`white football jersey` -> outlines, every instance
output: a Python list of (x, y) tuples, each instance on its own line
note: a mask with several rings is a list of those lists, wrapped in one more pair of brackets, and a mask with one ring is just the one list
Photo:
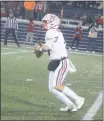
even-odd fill
[(45, 39), (45, 43), (50, 49), (50, 59), (61, 59), (61, 57), (67, 57), (68, 55), (67, 54), (66, 45), (62, 32), (58, 29), (52, 29), (54, 28), (50, 29), (46, 32)]

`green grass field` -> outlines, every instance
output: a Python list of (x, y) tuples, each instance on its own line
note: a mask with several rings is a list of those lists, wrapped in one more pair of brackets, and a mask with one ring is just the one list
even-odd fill
[[(80, 95), (86, 98), (85, 103), (83, 107), (77, 112), (60, 112), (59, 109), (62, 105), (48, 90), (48, 75), (47, 64), (49, 60), (48, 55), (46, 54), (45, 53), (41, 59), (37, 59), (33, 53), (33, 52), (32, 48), (25, 48), (25, 45), (20, 48), (19, 48), (14, 44), (11, 46), (5, 47), (1, 44), (1, 119), (4, 120), (81, 120), (95, 101), (102, 89), (102, 56), (98, 56), (79, 54), (69, 54), (69, 57), (72, 61), (77, 69), (77, 72), (68, 75), (65, 84), (69, 84), (70, 88), (71, 88)], [(99, 110), (93, 118), (95, 120), (102, 120), (103, 118), (103, 110), (101, 106)], [(32, 80), (27, 80), (30, 79)]]

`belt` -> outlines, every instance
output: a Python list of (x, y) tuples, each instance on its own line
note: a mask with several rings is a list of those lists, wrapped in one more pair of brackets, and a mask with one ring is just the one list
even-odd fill
[(61, 60), (63, 60), (69, 58), (67, 57), (61, 57), (60, 61)]
[(67, 57), (61, 57), (61, 59), (50, 59), (53, 60), (63, 60), (69, 58)]

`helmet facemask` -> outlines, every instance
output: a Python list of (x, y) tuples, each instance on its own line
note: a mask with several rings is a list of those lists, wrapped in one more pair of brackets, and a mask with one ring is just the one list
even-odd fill
[(48, 28), (47, 21), (44, 20), (43, 22), (43, 26), (46, 31)]
[(44, 16), (42, 20), (43, 22), (44, 28), (47, 29), (54, 28), (58, 28), (60, 23), (60, 19), (55, 15), (53, 14), (48, 14)]

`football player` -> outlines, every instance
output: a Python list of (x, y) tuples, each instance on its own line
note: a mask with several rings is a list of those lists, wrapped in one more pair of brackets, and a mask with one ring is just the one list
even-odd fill
[(66, 48), (66, 45), (62, 32), (58, 29), (60, 24), (60, 20), (56, 15), (52, 14), (48, 14), (44, 16), (42, 20), (43, 21), (44, 27), (47, 31), (46, 30), (45, 40), (45, 44), (42, 44), (42, 46), (39, 46), (39, 44), (35, 44), (34, 48), (41, 51), (47, 50), (49, 53), (50, 61), (48, 65), (49, 75), (49, 91), (58, 99), (67, 106), (64, 108), (60, 108), (60, 111), (76, 111), (80, 109), (83, 106), (84, 102), (85, 99), (76, 94), (76, 93), (66, 86), (63, 85), (64, 78), (65, 78), (68, 72), (72, 72), (76, 71), (75, 67), (74, 66), (70, 60), (69, 61), (67, 52)]

